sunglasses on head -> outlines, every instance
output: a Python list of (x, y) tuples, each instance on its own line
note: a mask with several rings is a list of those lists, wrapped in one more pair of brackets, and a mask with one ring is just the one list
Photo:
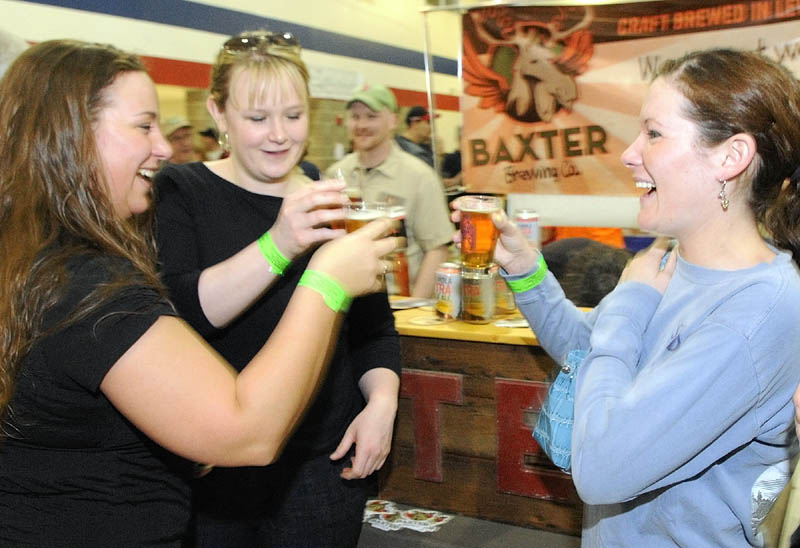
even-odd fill
[(223, 49), (230, 52), (237, 52), (251, 50), (263, 50), (268, 52), (269, 48), (274, 46), (299, 50), (300, 44), (291, 32), (278, 32), (264, 31), (258, 34), (243, 36), (236, 36), (229, 39), (223, 44)]

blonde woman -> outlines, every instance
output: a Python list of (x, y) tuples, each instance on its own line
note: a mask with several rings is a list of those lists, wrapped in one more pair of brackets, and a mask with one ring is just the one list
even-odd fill
[[(277, 326), (277, 322), (293, 295), (313, 247), (342, 233), (324, 224), (342, 214), (341, 185), (331, 182), (311, 183), (297, 166), (305, 150), (309, 129), (308, 72), (300, 56), (300, 47), (290, 34), (258, 31), (236, 35), (225, 42), (213, 68), (208, 108), (231, 154), (222, 160), (167, 167), (157, 175), (159, 243), (163, 277), (181, 314), (236, 368), (243, 367)], [(371, 475), (383, 465), (390, 448), (399, 387), (399, 341), (385, 293), (354, 300), (334, 346), (331, 366), (313, 404), (276, 464), (265, 468), (217, 468), (195, 483), (195, 543), (197, 547), (302, 546), (355, 546), (359, 537), (364, 504), (375, 483)], [(265, 269), (262, 256), (265, 235), (279, 263)], [(287, 352), (307, 345), (303, 336), (291, 342)]]

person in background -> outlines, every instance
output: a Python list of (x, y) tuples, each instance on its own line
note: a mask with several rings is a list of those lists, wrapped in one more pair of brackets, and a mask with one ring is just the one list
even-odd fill
[(633, 253), (627, 249), (610, 246), (600, 242), (586, 238), (566, 238), (542, 246), (541, 251), (549, 270), (557, 279), (567, 298), (580, 307), (595, 307), (609, 293), (614, 289), (622, 273)]
[[(151, 177), (171, 151), (159, 128), (157, 93), (139, 58), (111, 47), (66, 39), (35, 44), (20, 55), (0, 82), (0, 251), (0, 525), (1, 546), (80, 547), (140, 546), (181, 547), (189, 519), (191, 461), (229, 466), (264, 465), (276, 459), (323, 375), (343, 314), (327, 302), (333, 288), (344, 298), (377, 290), (387, 263), (380, 258), (396, 246), (395, 238), (379, 239), (391, 226), (384, 220), (328, 243), (315, 252), (306, 271), (310, 283), (295, 291), (276, 331), (239, 374), (177, 316), (158, 277), (150, 219)], [(318, 211), (321, 223), (343, 217), (341, 208)], [(328, 184), (321, 193), (339, 196), (340, 184)], [(266, 272), (270, 263), (261, 256), (261, 269)]]
[(162, 132), (172, 147), (172, 155), (169, 161), (175, 164), (179, 164), (200, 161), (201, 157), (194, 148), (193, 131), (193, 127), (187, 119), (178, 116), (169, 118), (162, 123)]
[(441, 169), (442, 180), (446, 190), (450, 191), (462, 185), (462, 167), (461, 152), (459, 148), (449, 153), (444, 154)]
[(28, 46), (27, 42), (21, 38), (6, 31), (0, 30), (0, 77), (2, 77), (8, 67), (18, 55), (22, 53)]
[(396, 141), (403, 150), (419, 158), (428, 164), (429, 166), (434, 167), (434, 156), (431, 144), (431, 117), (427, 110), (421, 106), (413, 106), (409, 110), (406, 116), (406, 129), (400, 134), (395, 137)]
[[(231, 156), (218, 161), (166, 166), (156, 176), (159, 247), (163, 278), (181, 315), (236, 369), (243, 367), (259, 352), (265, 339), (283, 328), (277, 322), (303, 287), (297, 287), (317, 245), (344, 232), (326, 227), (327, 208), (334, 207), (340, 216), (345, 200), (341, 183), (309, 181), (298, 166), (309, 136), (309, 76), (296, 39), (289, 33), (254, 31), (233, 36), (224, 43), (215, 61), (207, 107), (220, 131), (227, 133)], [(374, 472), (382, 466), (390, 450), (399, 391), (399, 339), (385, 292), (355, 300), (329, 350), (333, 356), (327, 377), (317, 391), (315, 401), (287, 443), (280, 459), (270, 467), (215, 469), (194, 484), (195, 517), (193, 546), (214, 548), (281, 547), (354, 547), (359, 537), (366, 499), (376, 491)], [(300, 334), (281, 351), (293, 352), (308, 345), (308, 336)], [(266, 270), (260, 248), (267, 245), (275, 261)]]
[(317, 181), (321, 179), (321, 173), (318, 167), (313, 163), (309, 161), (303, 160), (299, 164), (300, 169), (301, 169), (306, 177), (313, 181)]
[(219, 143), (219, 135), (216, 129), (212, 127), (209, 127), (197, 133), (200, 137), (202, 153), (203, 153), (202, 161), (211, 161), (223, 158), (225, 155), (225, 151)]
[(619, 285), (590, 312), (584, 313), (567, 300), (540, 255), (502, 214), (495, 221), (501, 233), (495, 256), (516, 295), (516, 301), (546, 351), (559, 362), (574, 348), (590, 351), (576, 375), (571, 477), (584, 504), (582, 545), (590, 547), (625, 546), (676, 547), (764, 546), (762, 521), (789, 479), (797, 445), (792, 426), (792, 395), (800, 379), (800, 276), (794, 259), (800, 252), (800, 84), (782, 65), (751, 52), (717, 49), (693, 52), (662, 64), (641, 108), (639, 135), (621, 156), (642, 193), (638, 218), (640, 227), (678, 239), (672, 252), (663, 238), (635, 257), (623, 272)]
[(435, 270), (448, 256), (448, 246), (452, 238), (453, 226), (449, 220), (444, 191), (437, 175), (432, 168), (414, 156), (403, 151), (391, 137), (397, 121), (397, 102), (392, 92), (384, 86), (370, 85), (356, 92), (347, 103), (348, 112), (347, 125), (354, 151), (329, 167), (325, 173), (332, 178), (340, 171), (347, 177), (361, 181), (362, 196), (365, 200), (385, 202), (391, 205), (403, 205), (406, 210), (407, 253), (412, 296), (428, 298), (433, 294)]

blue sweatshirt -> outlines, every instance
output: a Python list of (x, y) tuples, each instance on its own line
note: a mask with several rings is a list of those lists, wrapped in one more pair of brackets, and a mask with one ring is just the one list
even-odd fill
[(571, 349), (582, 348), (591, 350), (576, 380), (575, 422), (572, 439), (572, 474), (579, 495), (584, 502), (583, 547), (710, 547), (763, 546), (759, 525), (791, 475), (790, 459), (797, 453), (792, 396), (800, 380), (800, 277), (789, 253), (776, 250), (774, 261), (738, 271), (709, 270), (679, 259), (675, 273), (663, 297), (654, 288), (639, 282), (623, 282), (587, 314), (568, 302), (552, 274), (532, 290), (516, 295), (518, 304), (546, 351), (560, 363)]

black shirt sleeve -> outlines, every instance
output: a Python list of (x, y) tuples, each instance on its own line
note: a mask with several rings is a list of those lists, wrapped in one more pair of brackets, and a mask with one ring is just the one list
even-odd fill
[[(58, 364), (66, 376), (92, 392), (97, 391), (102, 380), (113, 365), (150, 327), (162, 315), (176, 315), (168, 301), (154, 288), (143, 284), (128, 286), (110, 295), (93, 312), (62, 329), (58, 329), (43, 342), (40, 349), (49, 363)], [(116, 268), (125, 267), (132, 268), (126, 260), (97, 257), (88, 260), (75, 270), (70, 287), (64, 299), (52, 313), (58, 321), (69, 316), (84, 298), (91, 294), (98, 285), (108, 283), (112, 278), (112, 264)], [(50, 316), (50, 323), (57, 325)]]
[(155, 179), (157, 202), (157, 235), (161, 276), (181, 316), (205, 338), (217, 330), (207, 319), (200, 304), (198, 289), (198, 280), (202, 272), (201, 261), (200, 239), (195, 231), (194, 201), (202, 194), (201, 185), (197, 185), (198, 196), (181, 190), (183, 186), (193, 182), (180, 180), (182, 176), (187, 175), (188, 171), (178, 171), (171, 166), (167, 166), (158, 172)]
[(348, 317), (350, 341), (350, 359), (358, 380), (370, 369), (384, 367), (390, 369), (400, 376), (401, 366), (399, 336), (395, 327), (394, 317), (388, 302), (387, 293), (377, 293), (358, 298), (354, 300)]

